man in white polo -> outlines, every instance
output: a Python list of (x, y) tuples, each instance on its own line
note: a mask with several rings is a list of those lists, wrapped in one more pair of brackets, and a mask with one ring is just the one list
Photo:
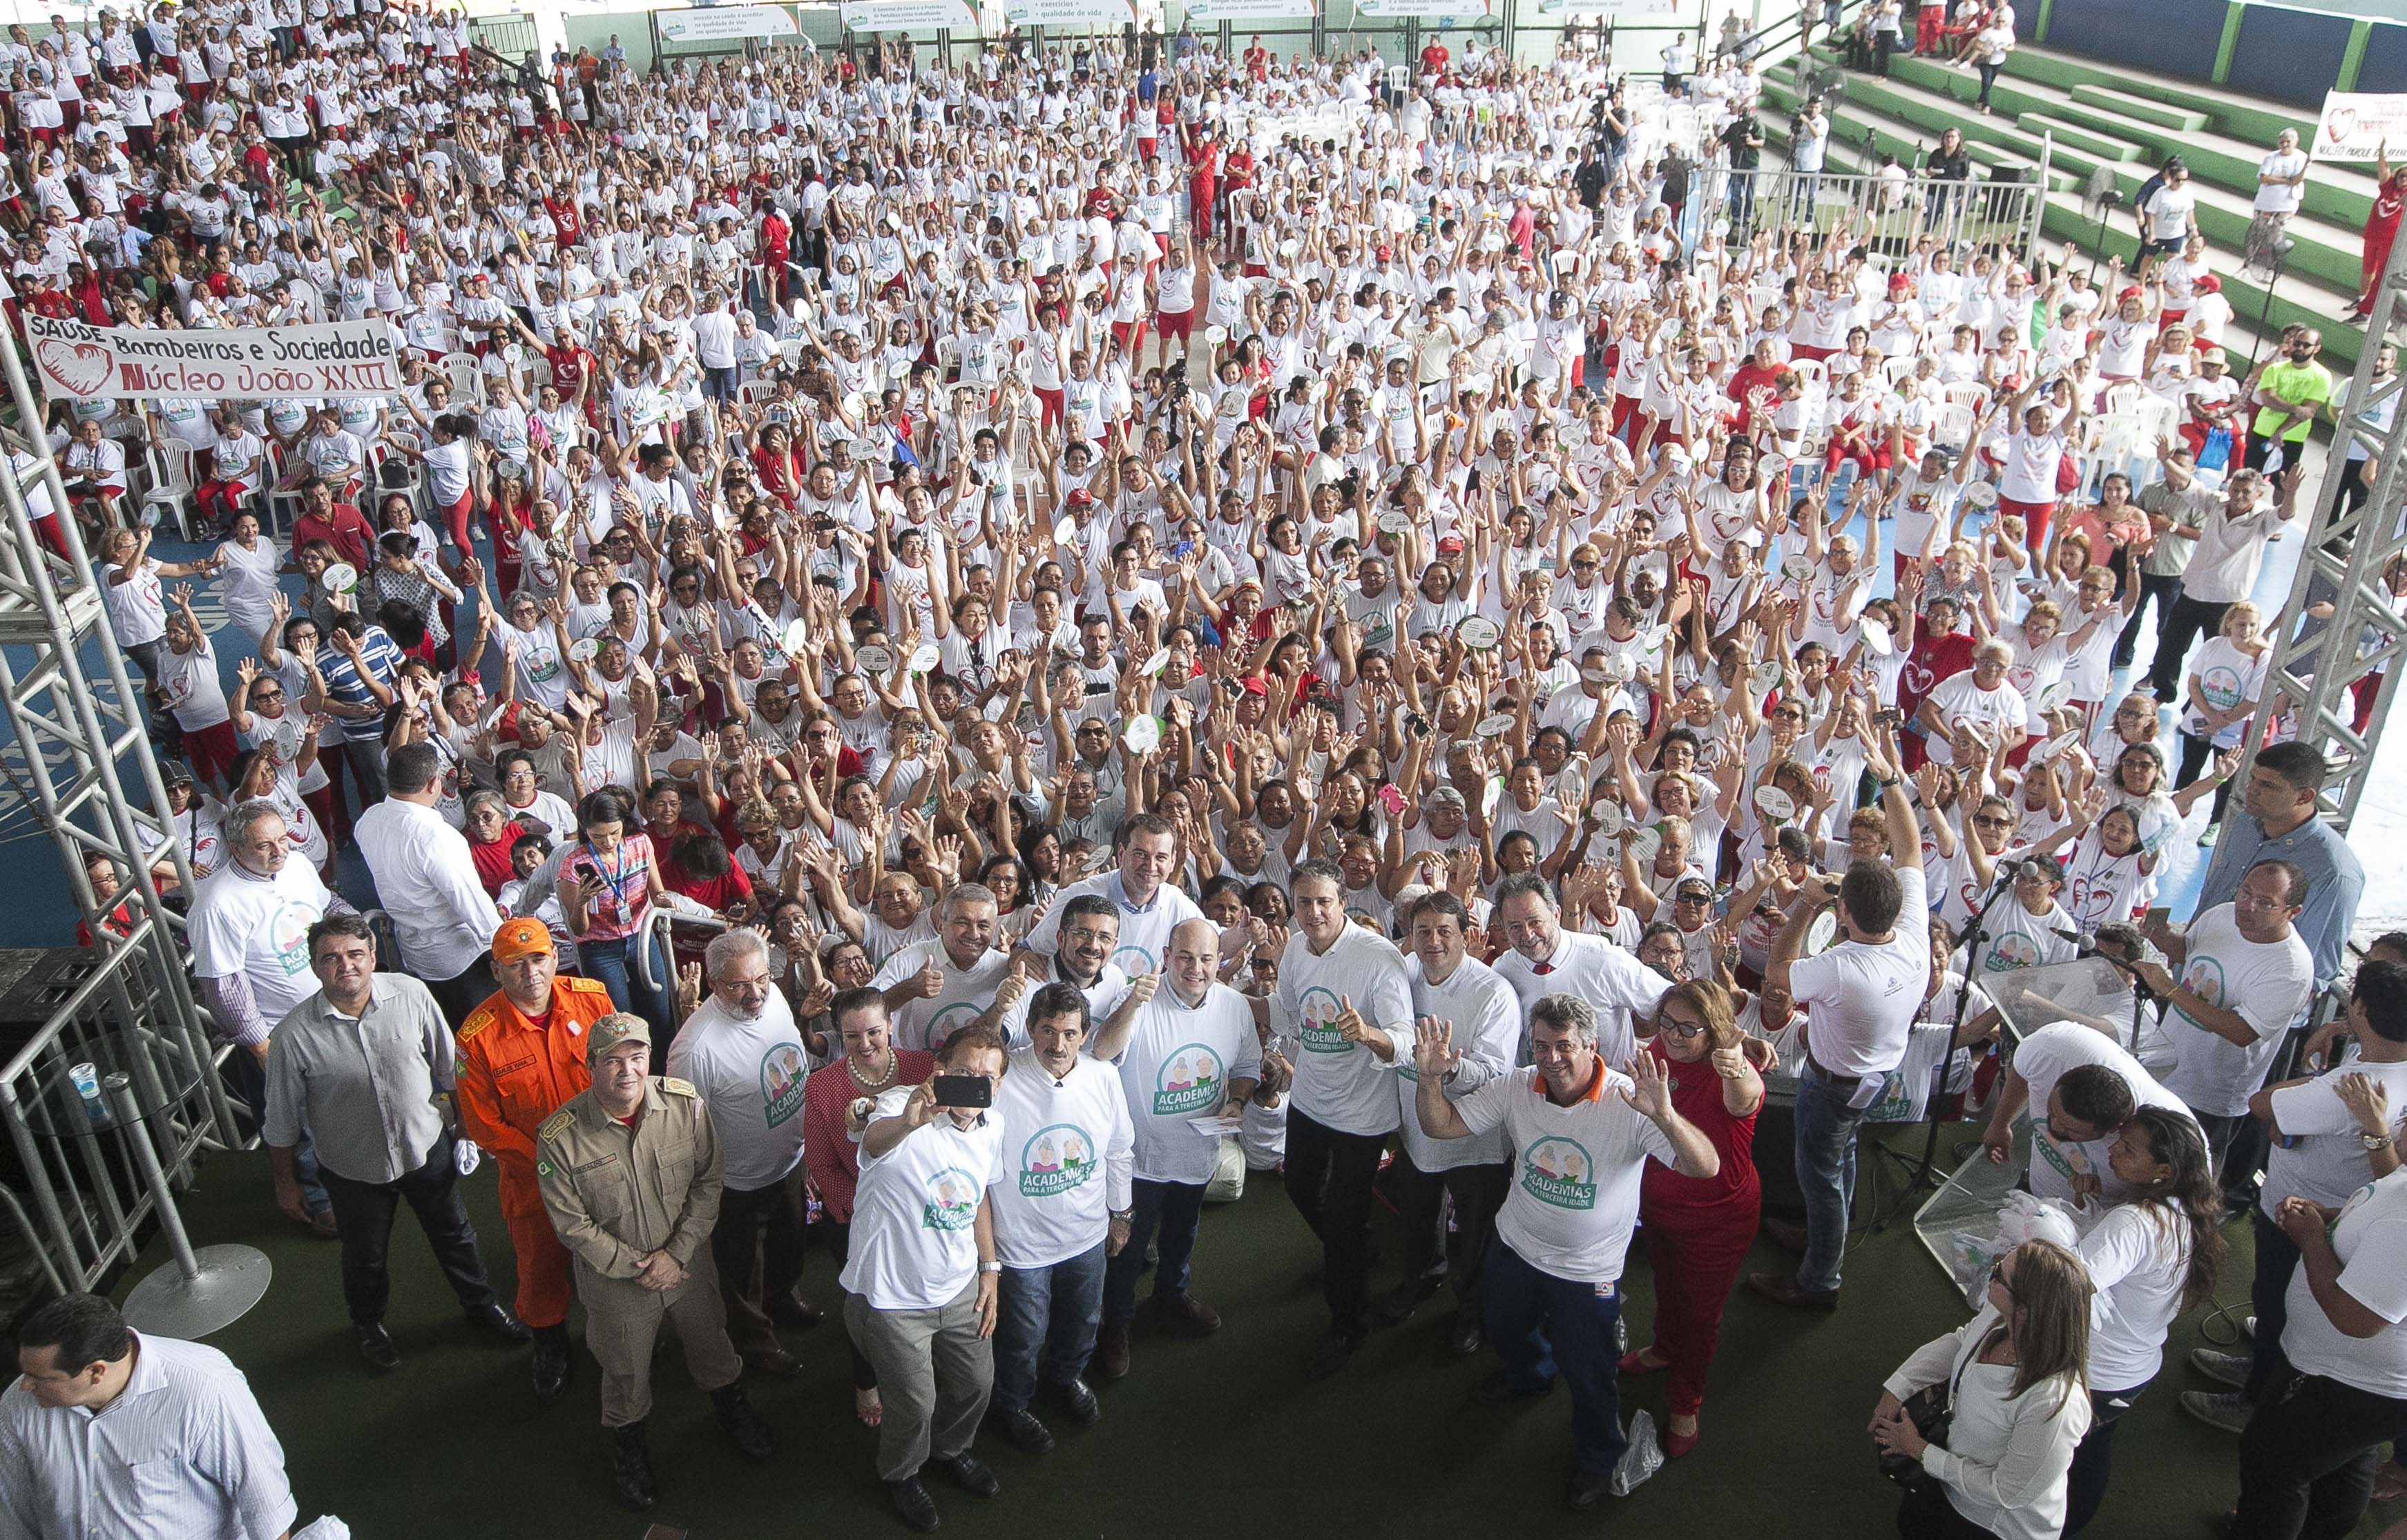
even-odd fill
[[(1498, 884), (1494, 897), (1494, 924), (1503, 930), (1511, 949), (1499, 956), (1493, 969), (1515, 991), (1525, 1017), (1537, 1001), (1557, 992), (1578, 995), (1598, 1010), (1600, 1047), (1609, 1062), (1626, 1062), (1636, 1050), (1633, 1014), (1649, 1016), (1674, 981), (1645, 966), (1634, 955), (1606, 938), (1563, 929), (1557, 897), (1545, 878), (1531, 872), (1510, 877)], [(1516, 1061), (1526, 1061), (1528, 1042), (1526, 1028)]]
[(1070, 901), (1090, 892), (1110, 899), (1119, 910), (1122, 922), (1112, 960), (1132, 978), (1158, 971), (1175, 925), (1203, 916), (1200, 906), (1173, 882), (1178, 842), (1175, 827), (1159, 815), (1147, 813), (1132, 816), (1118, 830), (1115, 869), (1064, 887), (1056, 894), (1052, 908), (1028, 935), (1023, 948), (1045, 959), (1057, 951), (1059, 933)]

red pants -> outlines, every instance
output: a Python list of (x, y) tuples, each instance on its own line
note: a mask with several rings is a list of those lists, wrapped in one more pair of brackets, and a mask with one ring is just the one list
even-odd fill
[(1111, 323), (1112, 335), (1120, 347), (1122, 358), (1133, 364), (1142, 349), (1146, 322), (1141, 319), (1130, 321), (1116, 321)]
[(1199, 241), (1208, 240), (1213, 231), (1213, 215), (1216, 192), (1216, 178), (1200, 175), (1190, 179), (1191, 214), (1194, 235)]
[(1926, 3), (1917, 14), (1916, 37), (1914, 51), (1917, 54), (1930, 54), (1937, 51), (1942, 27), (1943, 17), (1938, 7)]
[(195, 506), (204, 520), (221, 527), (230, 526), (249, 489), (244, 481), (213, 479), (201, 484), (194, 492)]
[(2050, 520), (2056, 505), (2054, 500), (2033, 503), (2001, 497), (1996, 511), (2001, 519), (2010, 515), (2021, 517), (2026, 521), (2026, 545), (2030, 554), (2039, 557), (2044, 555)]
[(72, 561), (58, 517), (50, 514), (32, 520), (35, 531), (44, 546), (64, 561)]
[(1047, 426), (1059, 426), (1063, 421), (1064, 392), (1061, 389), (1034, 388), (1032, 392), (1039, 400), (1041, 407), (1040, 423)]
[(205, 784), (214, 786), (222, 784), (239, 750), (238, 739), (229, 720), (207, 728), (183, 730), (181, 735), (186, 760), (195, 778)]
[(473, 555), (475, 550), (468, 524), (468, 516), (474, 506), (473, 488), (441, 512), (444, 526), (463, 556)]
[(1191, 307), (1184, 311), (1175, 312), (1156, 311), (1154, 319), (1154, 327), (1157, 335), (1166, 346), (1175, 337), (1184, 348), (1189, 342), (1194, 330), (1195, 309)]
[(516, 1257), (519, 1283), (513, 1308), (530, 1327), (559, 1326), (565, 1320), (571, 1295), (569, 1259), (542, 1202), (535, 1175), (508, 1157), (499, 1156), (501, 1207)]
[(1759, 1224), (1760, 1187), (1751, 1182), (1746, 1191), (1709, 1208), (1649, 1210), (1644, 1216), (1655, 1276), (1656, 1312), (1653, 1348), (1671, 1363), (1667, 1407), (1672, 1416), (1693, 1416), (1699, 1413), (1725, 1306)]

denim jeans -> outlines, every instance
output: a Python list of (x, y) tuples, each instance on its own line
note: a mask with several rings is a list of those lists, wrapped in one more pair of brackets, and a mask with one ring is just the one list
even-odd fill
[(1102, 1316), (1107, 1244), (1100, 1241), (1088, 1250), (1045, 1268), (1005, 1268), (1001, 1276), (998, 1318), (994, 1337), (994, 1405), (1008, 1412), (1027, 1409), (1041, 1377), (1047, 1384), (1066, 1385), (1081, 1377), (1094, 1347)]
[[(613, 940), (580, 939), (577, 949), (582, 972), (603, 982), (617, 1009), (631, 1012), (645, 1018), (653, 1034), (655, 1064), (665, 1064), (666, 1047), (675, 1031), (664, 992), (647, 984), (637, 964), (633, 939), (624, 937)], [(653, 976), (666, 985), (673, 977), (664, 948), (654, 939), (651, 943)]]
[(1119, 1254), (1107, 1260), (1104, 1296), (1104, 1319), (1118, 1322), (1132, 1319), (1136, 1312), (1136, 1290), (1149, 1242), (1159, 1237), (1153, 1292), (1158, 1299), (1185, 1295), (1190, 1285), (1190, 1261), (1198, 1237), (1206, 1186), (1135, 1179), (1132, 1184), (1132, 1208), (1130, 1239)]
[(1552, 1384), (1559, 1372), (1571, 1389), (1576, 1468), (1588, 1472), (1607, 1471), (1616, 1465), (1628, 1446), (1618, 1415), (1617, 1323), (1621, 1310), (1617, 1286), (1567, 1280), (1535, 1268), (1501, 1239), (1489, 1248), (1483, 1286), (1485, 1330), (1503, 1361), (1507, 1383), (1518, 1390), (1537, 1391)]
[(1754, 212), (1757, 172), (1751, 170), (1731, 170), (1729, 178), (1728, 207), (1730, 211), (1730, 229), (1735, 236), (1751, 224)]
[(1796, 1279), (1801, 1290), (1819, 1292), (1838, 1290), (1857, 1172), (1857, 1138), (1865, 1111), (1848, 1108), (1847, 1099), (1816, 1064), (1809, 1062), (1799, 1082), (1795, 1110), (1794, 1161), (1797, 1178), (1806, 1208), (1807, 1248)]

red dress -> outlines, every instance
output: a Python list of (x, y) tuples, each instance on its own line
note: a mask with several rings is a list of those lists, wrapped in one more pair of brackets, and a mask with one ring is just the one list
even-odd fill
[(1654, 1268), (1656, 1305), (1654, 1348), (1671, 1364), (1667, 1408), (1673, 1416), (1693, 1416), (1699, 1411), (1725, 1305), (1757, 1231), (1760, 1215), (1760, 1186), (1751, 1155), (1756, 1112), (1735, 1118), (1726, 1108), (1722, 1080), (1708, 1062), (1683, 1064), (1671, 1060), (1658, 1038), (1644, 1045), (1671, 1073), (1671, 1100), (1680, 1115), (1710, 1138), (1720, 1159), (1719, 1171), (1711, 1178), (1690, 1178), (1659, 1162), (1647, 1162), (1642, 1179), (1641, 1216)]

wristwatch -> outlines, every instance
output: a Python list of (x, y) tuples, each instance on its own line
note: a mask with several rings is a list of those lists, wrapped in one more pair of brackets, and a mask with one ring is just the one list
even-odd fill
[(980, 1274), (999, 1275), (1003, 1270), (1003, 1264), (998, 1261), (980, 1261), (978, 1264), (978, 1270)]
[(2369, 1153), (2376, 1152), (2391, 1147), (2394, 1142), (2392, 1135), (2386, 1132), (2381, 1134), (2361, 1133), (2360, 1137), (2364, 1149)]

